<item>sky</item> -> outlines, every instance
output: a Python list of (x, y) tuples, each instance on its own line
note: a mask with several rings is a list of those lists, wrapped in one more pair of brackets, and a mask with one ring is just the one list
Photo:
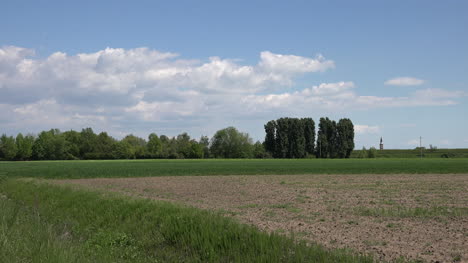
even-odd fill
[(311, 117), (318, 123), (321, 116), (333, 119), (350, 118), (354, 124), (356, 148), (378, 146), (381, 136), (386, 148), (416, 148), (421, 135), (423, 146), (433, 145), (439, 148), (468, 148), (468, 1), (383, 1), (87, 1), (10, 1), (0, 0), (0, 134), (34, 133), (55, 128), (65, 131), (92, 127), (95, 132), (105, 131), (117, 138), (132, 134), (146, 138), (151, 132), (173, 136), (186, 132), (197, 140), (202, 135), (212, 136), (217, 130), (231, 126), (249, 134), (255, 140), (263, 141), (265, 135), (263, 125), (270, 120), (282, 117)]

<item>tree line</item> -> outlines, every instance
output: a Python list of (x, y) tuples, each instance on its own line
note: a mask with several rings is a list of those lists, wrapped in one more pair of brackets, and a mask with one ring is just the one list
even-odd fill
[(62, 132), (56, 129), (41, 132), (37, 135), (24, 135), (20, 133), (15, 137), (3, 134), (0, 138), (0, 160), (68, 160), (91, 159), (142, 159), (153, 158), (176, 159), (189, 158), (193, 159), (202, 158), (266, 158), (262, 142), (254, 143), (247, 133), (239, 132), (235, 127), (230, 127), (217, 131), (211, 140), (205, 135), (197, 140), (190, 137), (186, 132), (173, 137), (151, 133), (146, 140), (131, 134), (120, 140), (115, 139), (104, 132), (97, 134), (90, 128), (86, 128), (79, 132), (73, 130)]
[(349, 158), (351, 153), (354, 148), (354, 126), (350, 119), (340, 119), (338, 123), (327, 118), (320, 118), (317, 137), (317, 142), (315, 145), (315, 121), (311, 118), (282, 118), (270, 121), (264, 125), (266, 134), (264, 144), (267, 153), (276, 158), (302, 158), (313, 155), (317, 158)]
[(315, 124), (312, 118), (282, 118), (275, 121), (271, 121), (265, 124), (266, 137), (263, 143), (259, 141), (254, 143), (248, 133), (242, 133), (232, 126), (219, 130), (212, 137), (202, 136), (197, 140), (190, 137), (186, 132), (173, 137), (151, 133), (146, 139), (130, 134), (119, 140), (109, 136), (106, 132), (96, 133), (90, 128), (83, 129), (79, 132), (73, 130), (62, 132), (56, 129), (40, 132), (37, 136), (32, 134), (24, 135), (20, 133), (14, 137), (3, 134), (0, 138), (0, 160), (63, 160), (108, 159), (149, 159), (160, 158), (164, 159), (233, 158), (301, 158), (313, 156), (320, 158), (348, 158), (354, 146), (354, 133), (352, 123), (349, 119), (342, 119), (337, 124), (327, 118), (320, 119), (317, 141), (317, 146), (315, 146)]

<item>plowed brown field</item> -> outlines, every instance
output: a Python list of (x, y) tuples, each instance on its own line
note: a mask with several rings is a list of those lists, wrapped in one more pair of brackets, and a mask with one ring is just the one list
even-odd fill
[(446, 175), (400, 175), (316, 175), (214, 176), (190, 176), (139, 178), (56, 180), (57, 184), (75, 184), (98, 189), (120, 192), (128, 195), (180, 203), (205, 209), (217, 210), (242, 222), (254, 225), (263, 230), (280, 232), (288, 235), (294, 233), (294, 237), (323, 244), (328, 247), (351, 248), (361, 252), (370, 253), (383, 260), (393, 260), (403, 257), (409, 259), (420, 259), (430, 262), (438, 262), (468, 261), (468, 174)]

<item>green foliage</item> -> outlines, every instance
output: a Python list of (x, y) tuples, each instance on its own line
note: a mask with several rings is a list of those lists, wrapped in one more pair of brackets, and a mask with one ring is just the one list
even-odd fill
[(153, 158), (157, 158), (161, 157), (162, 153), (162, 143), (158, 136), (154, 133), (151, 133), (148, 138), (147, 149), (147, 151), (149, 155), (149, 157)]
[(186, 157), (193, 159), (198, 159), (203, 158), (204, 154), (204, 150), (203, 146), (196, 142), (197, 141), (192, 140), (191, 142), (190, 140), (190, 148), (189, 155)]
[(316, 154), (317, 158), (349, 158), (355, 146), (354, 143), (354, 126), (350, 119), (344, 118), (345, 119), (340, 119), (338, 123), (327, 118), (321, 118), (319, 124), (319, 129), (317, 139), (317, 145)]
[(20, 133), (19, 133), (16, 138), (17, 152), (16, 156), (16, 160), (27, 160), (31, 158), (32, 154), (32, 148), (34, 141), (34, 137), (30, 135), (24, 136)]
[[(231, 219), (212, 212), (185, 207), (169, 203), (100, 194), (95, 192), (74, 190), (62, 187), (29, 182), (10, 180), (0, 186), (0, 192), (4, 193), (17, 204), (21, 204), (27, 209), (34, 210), (33, 214), (39, 215), (42, 221), (35, 229), (30, 227), (17, 231), (24, 236), (30, 236), (42, 230), (41, 226), (53, 226), (58, 229), (67, 229), (70, 237), (68, 242), (59, 243), (60, 232), (56, 235), (52, 232), (46, 237), (40, 237), (27, 244), (47, 242), (54, 244), (52, 248), (47, 247), (40, 253), (20, 251), (23, 247), (21, 242), (15, 242), (10, 250), (22, 252), (29, 260), (51, 262), (44, 252), (59, 252), (54, 248), (62, 248), (63, 252), (71, 257), (56, 262), (76, 262), (75, 256), (83, 258), (85, 263), (91, 254), (97, 262), (109, 261), (120, 262), (374, 262), (371, 257), (363, 256), (343, 250), (329, 250), (315, 244), (306, 244), (278, 234), (261, 232), (254, 227), (240, 224)], [(8, 217), (16, 211), (6, 210)], [(4, 251), (4, 246), (0, 246), (0, 251)]]
[(289, 150), (289, 143), (288, 136), (289, 124), (286, 118), (281, 118), (276, 121), (276, 132), (275, 157), (280, 158), (286, 158), (288, 154)]
[(252, 140), (247, 133), (239, 132), (235, 127), (229, 127), (224, 129), (217, 131), (211, 140), (211, 144), (210, 151), (212, 155), (216, 158), (251, 158), (253, 154), (252, 151)]
[(96, 139), (96, 143), (95, 150), (97, 155), (96, 158), (84, 158), (87, 159), (115, 159), (116, 157), (117, 143), (118, 143), (115, 139), (110, 136), (105, 132), (101, 132), (97, 137)]
[(210, 151), (209, 146), (210, 142), (209, 138), (206, 136), (201, 136), (200, 140), (199, 141), (199, 145), (202, 146), (203, 150), (203, 158), (210, 158)]
[(14, 160), (17, 154), (18, 148), (14, 137), (3, 134), (0, 138), (0, 159), (4, 158), (5, 159), (10, 160)]
[(317, 147), (316, 152), (317, 158), (335, 158), (337, 155), (337, 139), (336, 122), (331, 120), (327, 118), (320, 118), (319, 127), (317, 138)]
[(176, 145), (177, 153), (179, 158), (190, 158), (190, 157), (192, 150), (192, 143), (197, 143), (195, 142), (191, 142), (191, 140), (190, 136), (186, 133), (181, 133), (183, 134), (179, 134), (176, 139)]
[(304, 158), (306, 154), (306, 147), (305, 143), (306, 143), (304, 132), (305, 130), (304, 123), (301, 119), (293, 118), (288, 118), (289, 126), (289, 132), (288, 137), (289, 145), (288, 158)]
[(65, 137), (66, 145), (67, 159), (73, 160), (74, 159), (78, 159), (82, 157), (81, 153), (80, 152), (81, 134), (78, 132), (71, 130), (72, 131), (67, 131), (63, 133), (64, 139)]
[(441, 158), (454, 158), (455, 156), (455, 154), (453, 153), (443, 153), (441, 156)]
[(146, 149), (146, 141), (142, 138), (140, 138), (131, 134), (124, 137), (121, 141), (122, 144), (123, 142), (123, 147), (127, 148), (127, 159), (143, 158), (145, 157)]
[(301, 119), (295, 118), (280, 118), (275, 121), (273, 120), (264, 125), (266, 135), (264, 145), (266, 151), (271, 155), (277, 158), (303, 158), (314, 152), (315, 130), (315, 126), (314, 121), (310, 118), (305, 118)]
[(40, 160), (61, 160), (66, 159), (66, 142), (65, 138), (58, 129), (52, 129), (50, 130), (41, 132), (38, 137), (35, 141), (32, 148), (32, 155), (33, 159)]
[(95, 148), (97, 139), (97, 136), (92, 129), (93, 128), (84, 128), (86, 129), (82, 129), (82, 130), (79, 137), (80, 141), (79, 142), (80, 152), (80, 156), (83, 157), (88, 153), (90, 153), (95, 152)]
[(135, 150), (132, 146), (128, 141), (123, 140), (117, 143), (116, 152), (116, 157), (119, 159), (134, 159), (135, 157)]
[(170, 139), (170, 138), (164, 135), (161, 135), (160, 138), (162, 145), (162, 154), (161, 158), (165, 158), (172, 159), (178, 158), (178, 156), (176, 146), (176, 142), (175, 138)]
[(257, 141), (253, 146), (253, 157), (256, 158), (267, 158), (268, 156), (266, 151), (265, 150), (264, 144), (260, 143), (262, 142)]
[(368, 149), (367, 154), (367, 158), (376, 158), (377, 155), (377, 151), (375, 147), (370, 147), (372, 148)]
[(264, 127), (266, 134), (264, 143), (265, 147), (264, 145), (265, 150), (271, 154), (274, 154), (276, 151), (276, 121), (272, 120), (265, 124)]
[(311, 155), (315, 153), (315, 123), (312, 118), (304, 118), (300, 120), (303, 122), (304, 131), (305, 145), (305, 150), (306, 154)]
[(338, 147), (337, 145), (338, 157), (341, 158), (349, 158), (355, 146), (354, 143), (354, 126), (350, 119), (344, 118), (345, 119), (340, 119), (336, 127), (337, 131), (337, 141)]
[(363, 150), (358, 151), (356, 155), (353, 157), (358, 158), (362, 159), (363, 158), (367, 158), (367, 150), (364, 146), (362, 149)]

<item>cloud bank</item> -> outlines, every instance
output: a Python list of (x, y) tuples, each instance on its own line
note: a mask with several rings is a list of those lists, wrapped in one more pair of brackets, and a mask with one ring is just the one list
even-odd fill
[[(179, 54), (143, 48), (128, 49), (108, 48), (92, 53), (81, 53), (72, 56), (59, 51), (44, 58), (35, 57), (35, 50), (14, 46), (0, 47), (0, 126), (7, 129), (21, 131), (40, 130), (55, 127), (63, 129), (77, 129), (90, 126), (116, 133), (141, 129), (145, 131), (161, 126), (177, 128), (177, 132), (190, 131), (191, 127), (215, 125), (228, 119), (256, 119), (264, 121), (279, 115), (288, 116), (298, 115), (309, 116), (318, 112), (344, 112), (389, 107), (439, 106), (458, 104), (457, 99), (467, 94), (461, 92), (436, 89), (422, 89), (403, 97), (389, 97), (359, 95), (357, 85), (351, 81), (318, 84), (303, 88), (296, 87), (294, 80), (299, 76), (332, 70), (336, 63), (320, 55), (309, 57), (286, 54), (276, 54), (269, 51), (260, 52), (258, 63), (250, 65), (241, 64), (235, 59), (212, 57), (202, 60), (184, 59)], [(372, 132), (372, 127), (358, 127), (358, 131)]]

